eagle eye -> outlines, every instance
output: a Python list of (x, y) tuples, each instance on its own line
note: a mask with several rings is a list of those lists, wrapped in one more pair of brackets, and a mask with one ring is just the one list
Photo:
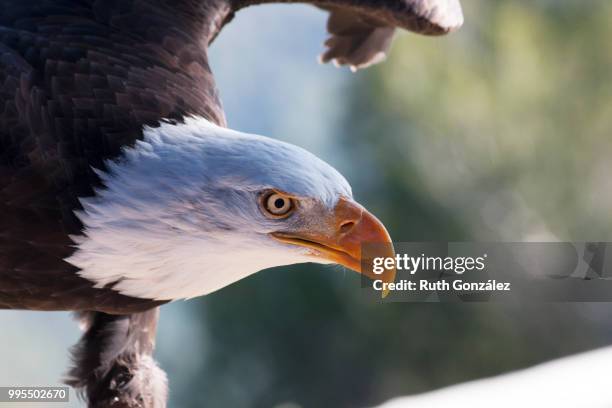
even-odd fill
[(273, 191), (263, 195), (261, 202), (264, 212), (269, 216), (275, 218), (284, 218), (290, 215), (295, 208), (295, 204), (293, 199), (275, 191)]

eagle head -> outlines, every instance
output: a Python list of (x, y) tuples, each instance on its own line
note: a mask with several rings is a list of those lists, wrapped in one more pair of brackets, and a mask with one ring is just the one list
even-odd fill
[[(304, 262), (335, 263), (361, 273), (361, 243), (390, 243), (390, 237), (382, 223), (354, 200), (350, 185), (342, 175), (328, 164), (302, 148), (270, 138), (243, 133), (219, 127), (202, 118), (188, 118), (181, 124), (162, 123), (159, 127), (144, 129), (144, 139), (124, 151), (120, 159), (107, 163), (107, 169), (97, 171), (105, 186), (92, 197), (81, 199), (82, 210), (77, 213), (84, 226), (84, 235), (75, 238), (78, 249), (66, 260), (80, 269), (79, 274), (99, 287), (110, 287), (126, 295), (159, 300), (189, 298), (209, 293), (263, 269)], [(393, 250), (388, 246), (380, 256), (393, 256)], [(375, 279), (393, 280), (393, 272)]]

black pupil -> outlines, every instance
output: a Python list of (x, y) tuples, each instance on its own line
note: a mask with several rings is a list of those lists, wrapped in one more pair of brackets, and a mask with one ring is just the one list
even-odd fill
[(279, 209), (283, 208), (285, 204), (285, 200), (282, 198), (277, 198), (274, 202), (274, 206), (278, 209)]

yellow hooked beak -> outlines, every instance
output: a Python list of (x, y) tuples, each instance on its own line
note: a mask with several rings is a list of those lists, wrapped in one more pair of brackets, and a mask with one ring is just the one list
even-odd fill
[[(389, 283), (395, 280), (396, 269), (387, 270), (381, 274), (374, 274), (371, 268), (371, 259), (362, 259), (362, 244), (385, 244), (373, 246), (379, 253), (367, 255), (377, 257), (395, 257), (391, 239), (385, 227), (379, 220), (360, 205), (351, 200), (341, 198), (334, 209), (333, 214), (324, 221), (322, 226), (312, 230), (296, 232), (277, 232), (271, 233), (272, 237), (281, 242), (296, 245), (310, 249), (313, 255), (344, 266), (375, 280), (380, 280), (385, 283)], [(382, 293), (383, 299), (388, 293), (388, 289)], [(362, 268), (362, 263), (370, 267)]]

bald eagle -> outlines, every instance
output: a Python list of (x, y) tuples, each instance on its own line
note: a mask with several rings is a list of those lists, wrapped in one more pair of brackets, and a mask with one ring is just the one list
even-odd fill
[[(337, 263), (360, 272), (360, 243), (391, 241), (382, 223), (354, 200), (348, 181), (331, 166), (301, 148), (272, 139), (228, 130), (207, 58), (207, 47), (237, 10), (264, 0), (0, 0), (0, 309), (65, 310), (78, 312), (86, 332), (74, 351), (74, 368), (69, 372), (68, 383), (82, 391), (92, 407), (165, 407), (165, 376), (152, 359), (159, 305), (173, 300), (191, 298), (209, 293), (265, 268), (304, 262)], [(321, 59), (356, 69), (380, 61), (388, 49), (395, 26), (431, 35), (446, 33), (462, 25), (462, 14), (457, 0), (319, 0), (312, 3), (330, 12), (328, 28), (331, 35)]]

